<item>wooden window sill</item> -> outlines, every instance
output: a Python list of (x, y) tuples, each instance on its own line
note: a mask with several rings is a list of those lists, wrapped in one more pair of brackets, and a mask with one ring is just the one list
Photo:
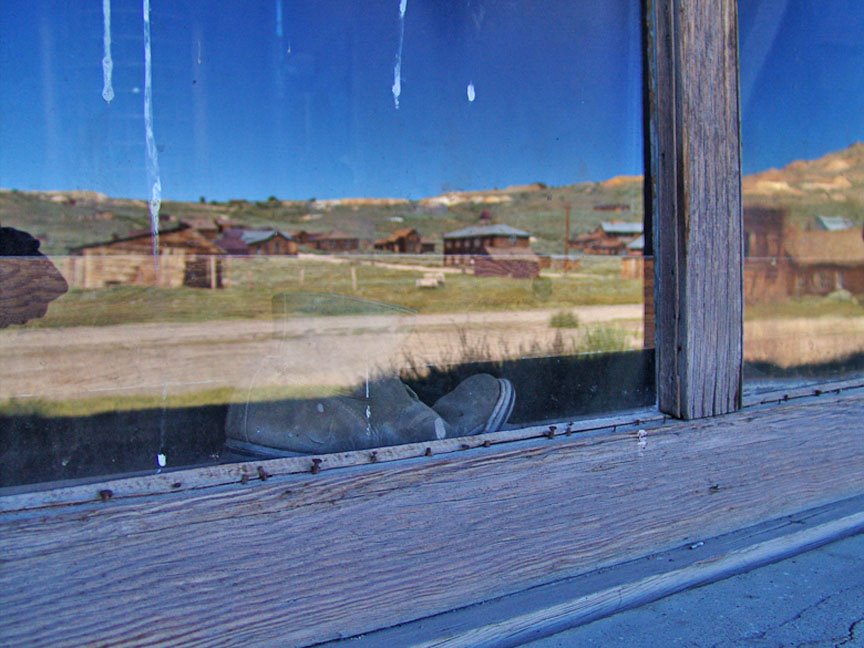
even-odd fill
[[(209, 642), (241, 637), (248, 643), (308, 644), (372, 631), (523, 590), (771, 519), (864, 493), (864, 385), (855, 382), (767, 395), (735, 414), (695, 421), (648, 420), (613, 431), (534, 438), (389, 462), (385, 459), (313, 474), (287, 460), (214, 467), (0, 498), (0, 542), (3, 557), (0, 635), (4, 644), (22, 640), (38, 643)], [(248, 481), (240, 477), (254, 468), (256, 472)], [(257, 464), (268, 478), (258, 478)]]

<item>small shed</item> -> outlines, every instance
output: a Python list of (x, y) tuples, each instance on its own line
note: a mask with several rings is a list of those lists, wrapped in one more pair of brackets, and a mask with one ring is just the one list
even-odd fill
[(386, 237), (374, 242), (374, 250), (387, 251), (405, 254), (420, 254), (424, 252), (421, 235), (416, 229), (410, 228), (402, 228), (395, 231)]
[(350, 234), (337, 230), (323, 233), (313, 233), (302, 231), (295, 233), (293, 237), (300, 245), (304, 245), (312, 249), (328, 252), (351, 252), (359, 250), (360, 245), (359, 238)]
[(592, 232), (580, 235), (570, 240), (570, 247), (586, 254), (603, 255), (621, 255), (631, 253), (633, 249), (627, 247), (632, 243), (643, 237), (643, 222), (638, 222), (611, 221), (603, 222)]
[(144, 232), (106, 242), (81, 246), (70, 250), (70, 279), (73, 286), (83, 288), (98, 288), (121, 284), (169, 287), (182, 287), (221, 288), (223, 284), (222, 249), (188, 226), (182, 224), (176, 227), (158, 232), (158, 260), (153, 257), (153, 236), (151, 232)]
[(214, 242), (228, 254), (238, 256), (263, 255), (298, 255), (298, 244), (291, 235), (285, 232), (270, 229), (266, 230), (237, 229), (231, 228), (224, 231), (222, 237)]

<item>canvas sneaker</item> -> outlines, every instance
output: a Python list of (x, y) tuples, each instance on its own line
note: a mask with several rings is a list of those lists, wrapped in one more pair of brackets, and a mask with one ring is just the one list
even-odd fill
[(505, 424), (512, 412), (515, 402), (515, 392), (509, 380), (496, 378), (488, 374), (475, 374), (461, 382), (455, 389), (436, 401), (432, 407), (448, 424), (452, 429), (452, 436), (467, 436), (498, 431)]
[(226, 420), (226, 448), (239, 454), (261, 457), (276, 457), (331, 453), (434, 440), (454, 436), (447, 422), (430, 407), (421, 402), (411, 390), (397, 379), (388, 379), (369, 384), (369, 395), (338, 396), (318, 399), (288, 400), (273, 402), (248, 402), (230, 406)]

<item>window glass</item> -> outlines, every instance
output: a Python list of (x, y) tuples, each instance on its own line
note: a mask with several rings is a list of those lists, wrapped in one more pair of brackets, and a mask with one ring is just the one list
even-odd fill
[(746, 378), (769, 385), (777, 381), (840, 378), (864, 373), (864, 142), (864, 5), (854, 0), (818, 1), (741, 0), (740, 5), (745, 281), (745, 340)]
[(257, 456), (308, 454), (463, 436), (545, 421), (560, 421), (654, 402), (650, 323), (646, 326), (642, 222), (642, 68), (639, 0), (529, 2), (394, 0), (372, 2), (293, 0), (107, 0), (85, 3), (56, 0), (5, 0), (0, 7), (0, 291), (0, 421), (3, 486), (129, 472), (150, 472)]

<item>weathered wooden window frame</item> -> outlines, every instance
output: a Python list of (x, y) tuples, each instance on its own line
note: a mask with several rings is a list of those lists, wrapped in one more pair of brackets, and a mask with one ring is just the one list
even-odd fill
[[(474, 439), (468, 450), (455, 441), (435, 442), (432, 456), (413, 446), (328, 456), (317, 465), (304, 458), (206, 468), (0, 496), (0, 605), (0, 643), (37, 645), (231, 643), (278, 645), (308, 644), (371, 632), (518, 592), (802, 510), (864, 493), (864, 381), (798, 389), (741, 404), (742, 293), (737, 38), (736, 0), (645, 0), (647, 97), (650, 150), (646, 187), (654, 230), (659, 410), (595, 421), (596, 430), (547, 438), (541, 427)], [(453, 627), (437, 638), (444, 645), (506, 643), (563, 615), (564, 606), (529, 615), (520, 635), (510, 623), (491, 623), (481, 632)]]

